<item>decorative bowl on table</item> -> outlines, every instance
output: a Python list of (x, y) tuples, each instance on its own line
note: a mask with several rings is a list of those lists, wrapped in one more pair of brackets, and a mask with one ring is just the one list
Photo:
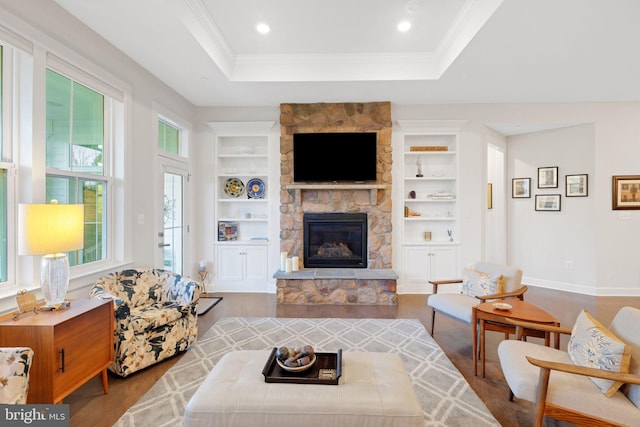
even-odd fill
[(505, 303), (495, 302), (497, 303), (493, 303), (493, 307), (498, 310), (507, 311), (512, 309), (512, 307), (510, 304), (506, 303)]
[(306, 370), (312, 366), (313, 366), (316, 361), (317, 358), (315, 354), (311, 357), (311, 361), (307, 364), (302, 366), (286, 366), (283, 361), (280, 360), (276, 358), (276, 361), (281, 368), (289, 372), (301, 372)]

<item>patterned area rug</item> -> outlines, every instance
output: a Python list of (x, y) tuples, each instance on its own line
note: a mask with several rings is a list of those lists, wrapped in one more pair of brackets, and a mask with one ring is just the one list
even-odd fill
[(363, 351), (396, 353), (400, 355), (424, 410), (425, 426), (500, 426), (484, 404), (417, 319), (391, 319), (289, 318), (236, 318), (222, 318), (213, 325), (183, 357), (132, 407), (121, 417), (116, 426), (144, 427), (174, 426), (183, 425), (184, 407), (212, 368), (225, 353), (235, 350), (263, 350), (284, 345), (291, 347), (306, 344), (312, 345), (316, 351), (333, 352), (340, 348), (344, 351)]

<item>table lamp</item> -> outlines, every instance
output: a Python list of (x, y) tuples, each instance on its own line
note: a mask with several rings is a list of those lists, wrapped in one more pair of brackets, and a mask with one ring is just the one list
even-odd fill
[(52, 200), (50, 204), (19, 204), (19, 255), (43, 255), (41, 261), (41, 288), (47, 307), (57, 307), (64, 302), (69, 283), (70, 272), (68, 259), (66, 252), (82, 249), (84, 245), (84, 204), (58, 204), (56, 200)]

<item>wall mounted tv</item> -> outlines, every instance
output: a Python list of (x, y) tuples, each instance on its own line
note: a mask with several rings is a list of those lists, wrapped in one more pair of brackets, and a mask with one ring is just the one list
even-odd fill
[(357, 133), (298, 133), (293, 135), (293, 182), (353, 182), (376, 181), (377, 147), (377, 132), (359, 132)]

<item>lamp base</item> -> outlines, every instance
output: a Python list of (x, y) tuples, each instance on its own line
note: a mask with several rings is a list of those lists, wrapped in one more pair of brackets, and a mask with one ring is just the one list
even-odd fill
[(46, 306), (55, 306), (64, 303), (69, 284), (69, 280), (70, 272), (68, 258), (65, 253), (57, 253), (43, 256), (41, 262), (41, 289), (45, 300)]
[(50, 305), (47, 304), (39, 308), (40, 311), (58, 311), (62, 310), (67, 309), (71, 306), (71, 302), (67, 300), (61, 303)]

